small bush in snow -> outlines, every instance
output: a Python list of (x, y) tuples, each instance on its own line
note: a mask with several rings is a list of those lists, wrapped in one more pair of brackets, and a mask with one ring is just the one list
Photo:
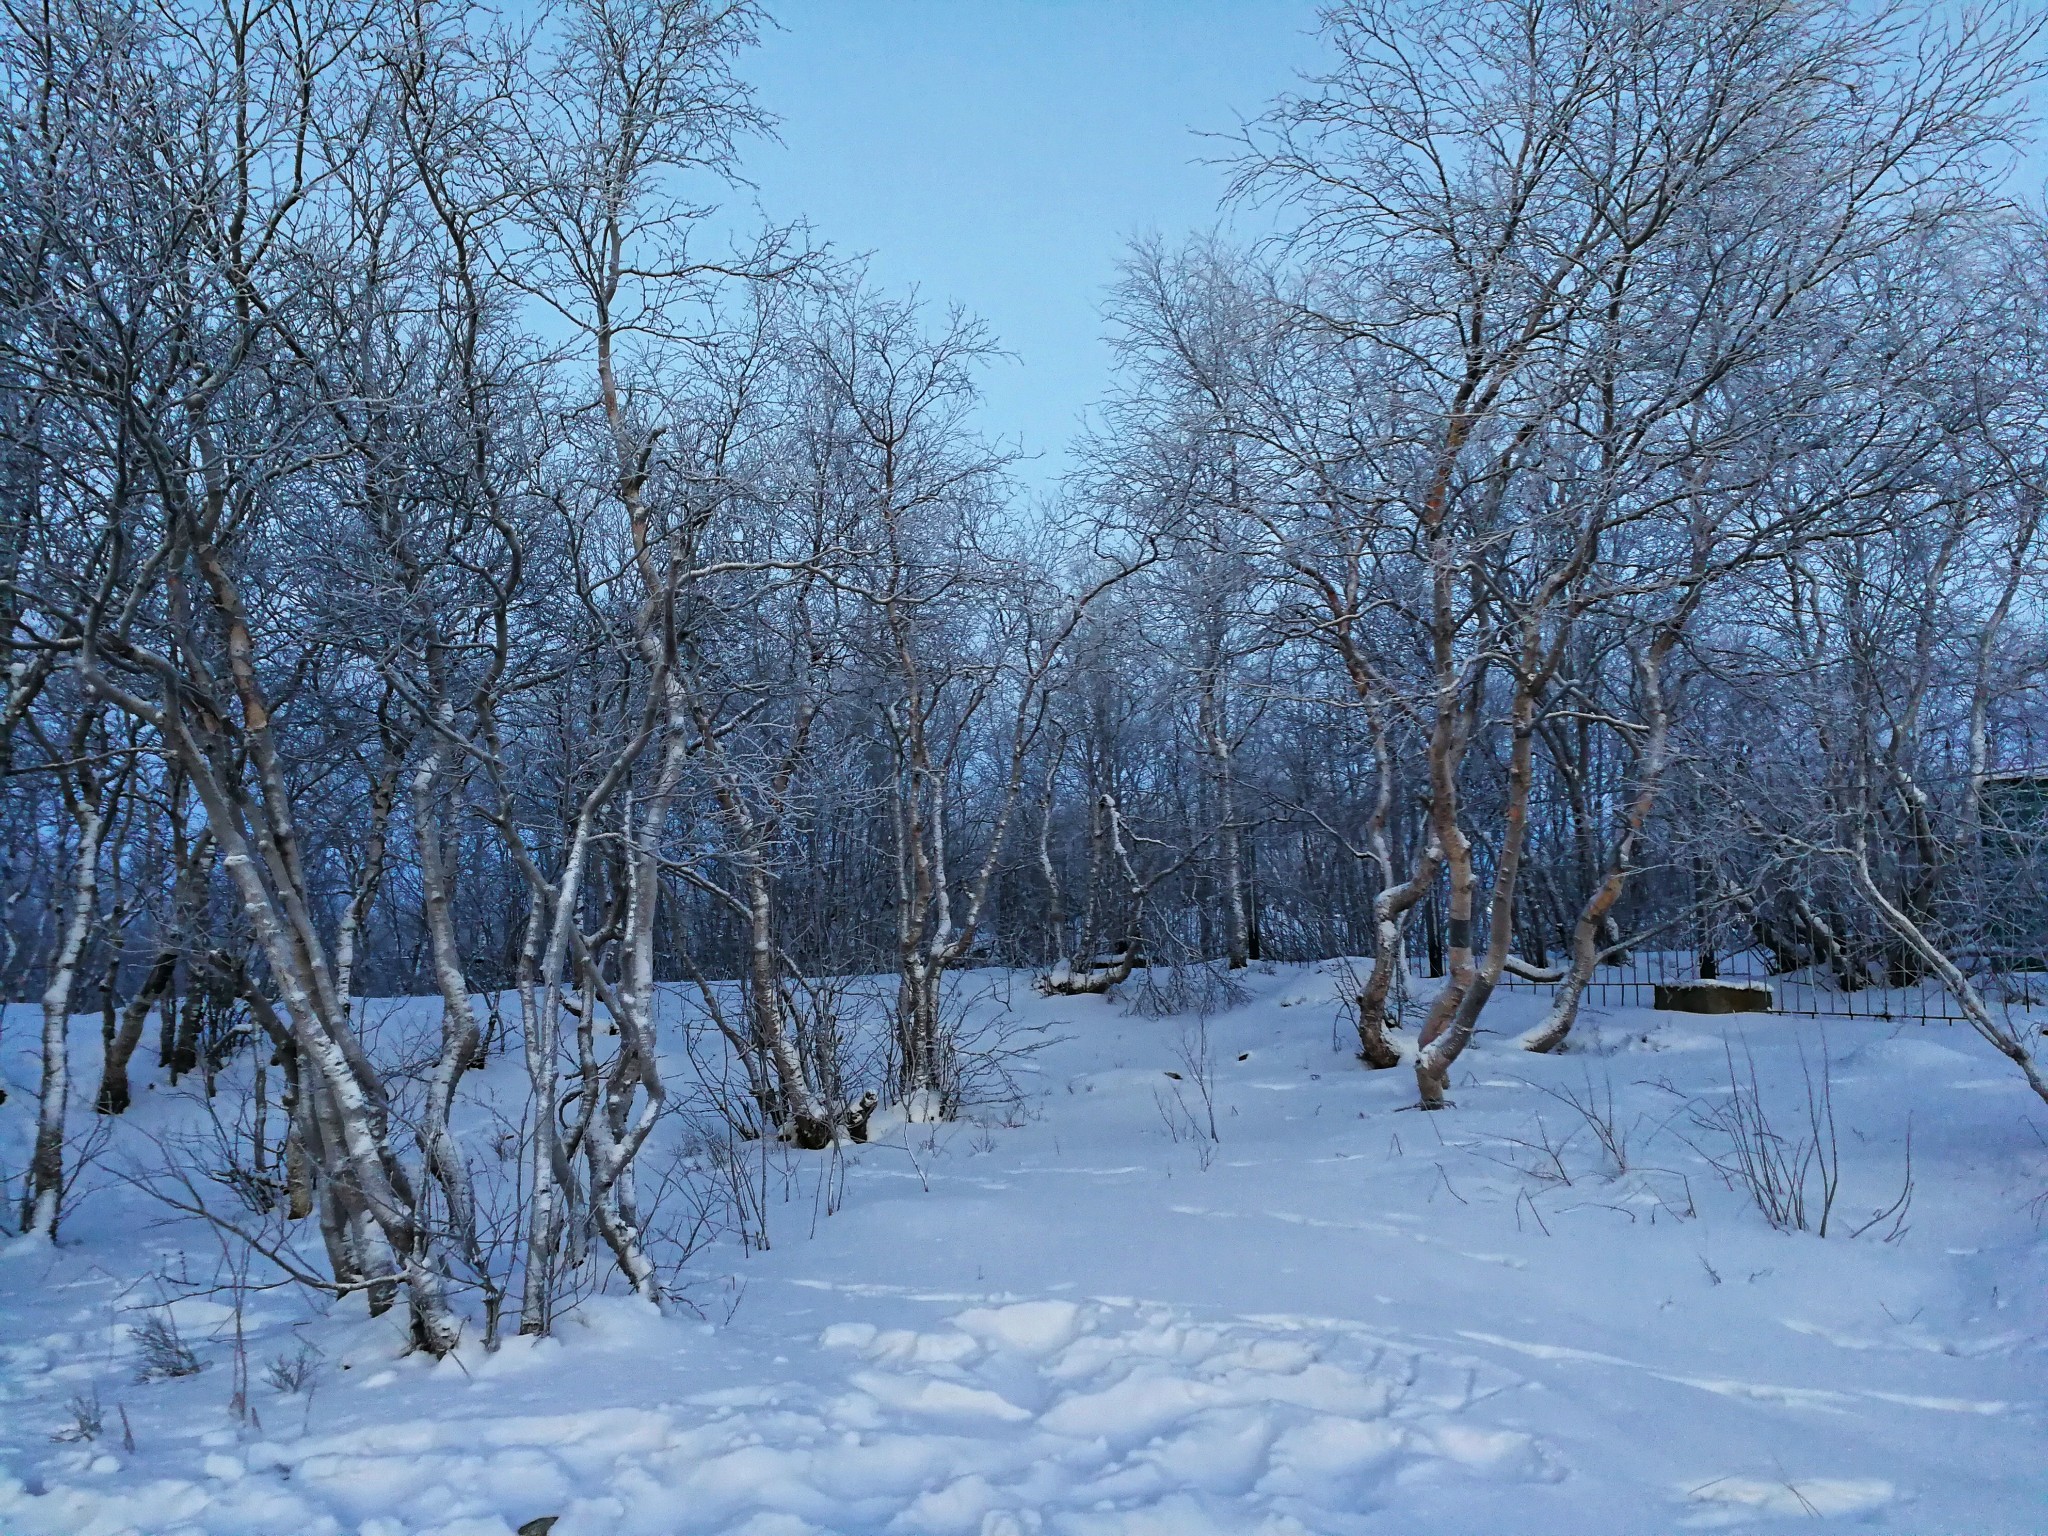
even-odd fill
[(1753, 1056), (1745, 1042), (1745, 1071), (1739, 1072), (1728, 1047), (1729, 1091), (1725, 1099), (1699, 1105), (1692, 1111), (1692, 1123), (1703, 1139), (1696, 1149), (1729, 1186), (1746, 1192), (1770, 1225), (1780, 1230), (1813, 1231), (1825, 1238), (1839, 1184), (1840, 1162), (1832, 1100), (1831, 1066), (1823, 1036), (1820, 1072), (1817, 1081), (1802, 1046), (1800, 1054), (1804, 1087), (1805, 1126), (1788, 1136), (1779, 1130), (1766, 1103)]
[(144, 1311), (134, 1335), (143, 1362), (136, 1379), (144, 1383), (193, 1375), (202, 1369), (201, 1363), (180, 1335), (174, 1319), (166, 1308)]
[(96, 1390), (88, 1389), (74, 1395), (67, 1406), (72, 1418), (71, 1423), (50, 1437), (59, 1442), (89, 1442), (97, 1439), (104, 1429), (104, 1411)]
[(279, 1354), (270, 1361), (264, 1372), (264, 1382), (282, 1394), (290, 1395), (308, 1389), (316, 1374), (320, 1354), (309, 1345), (302, 1342), (294, 1355)]
[(1140, 974), (1124, 1005), (1127, 1015), (1155, 1018), (1194, 1014), (1206, 1017), (1242, 1005), (1250, 995), (1242, 983), (1219, 963), (1193, 962), (1149, 967)]

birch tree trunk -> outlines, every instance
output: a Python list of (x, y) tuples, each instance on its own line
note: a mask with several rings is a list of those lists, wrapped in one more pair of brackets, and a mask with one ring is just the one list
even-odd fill
[(1473, 954), (1474, 872), (1471, 845), (1461, 825), (1458, 779), (1484, 675), (1468, 679), (1458, 661), (1457, 642), (1462, 629), (1455, 583), (1459, 568), (1444, 524), (1452, 463), (1469, 435), (1470, 423), (1454, 414), (1436, 483), (1420, 520), (1429, 537), (1431, 606), (1429, 638), (1434, 688), (1433, 714), (1427, 761), (1431, 839), (1449, 873), (1445, 927), (1446, 975), (1423, 1023), (1415, 1065), (1421, 1108), (1441, 1109), (1450, 1065), (1465, 1042), (1451, 1032), (1476, 973)]
[[(1512, 942), (1514, 900), (1525, 843), (1532, 772), (1536, 683), (1525, 675), (1518, 678), (1511, 718), (1512, 738), (1508, 776), (1508, 795), (1490, 904), (1488, 944), (1481, 961), (1475, 965), (1471, 951), (1472, 886), (1469, 844), (1462, 847), (1464, 903), (1461, 917), (1459, 901), (1460, 873), (1454, 863), (1450, 925), (1452, 980), (1439, 995), (1423, 1034), (1415, 1065), (1422, 1109), (1443, 1108), (1450, 1068), (1471, 1040), (1478, 1018), (1505, 967)], [(1459, 942), (1461, 920), (1465, 942), (1461, 967)]]
[(1223, 903), (1226, 920), (1227, 968), (1242, 969), (1247, 963), (1247, 927), (1240, 835), (1236, 820), (1236, 787), (1233, 754), (1219, 678), (1221, 644), (1216, 642), (1211, 649), (1213, 664), (1203, 669), (1198, 698), (1198, 721), (1212, 766)]
[(1105, 964), (1097, 954), (1086, 953), (1073, 956), (1063, 977), (1047, 977), (1041, 987), (1050, 995), (1100, 995), (1128, 980), (1143, 952), (1143, 914), (1150, 883), (1140, 877), (1130, 854), (1124, 819), (1114, 794), (1103, 793), (1096, 804), (1104, 845), (1122, 878), (1126, 911), (1125, 931), (1118, 952)]
[(1569, 969), (1555, 991), (1545, 1017), (1520, 1043), (1531, 1052), (1553, 1052), (1565, 1045), (1584, 993), (1602, 956), (1602, 937), (1609, 931), (1615, 907), (1632, 872), (1645, 825), (1657, 799), (1668, 756), (1669, 721), (1662, 685), (1662, 663), (1677, 635), (1669, 629), (1633, 658), (1645, 716), (1645, 727), (1636, 762), (1636, 791), (1628, 803), (1619, 833), (1602, 878), (1580, 910), (1574, 925)]
[(60, 935), (41, 1001), (43, 1023), (39, 1106), (21, 1222), (22, 1235), (55, 1239), (64, 1185), (63, 1153), (69, 1092), (68, 1026), (76, 974), (96, 912), (100, 842), (106, 824), (100, 784), (89, 768), (77, 771), (77, 784), (66, 793), (78, 835)]
[(775, 875), (770, 853), (781, 834), (791, 787), (804, 760), (817, 711), (814, 699), (800, 701), (782, 754), (765, 775), (766, 782), (751, 792), (694, 685), (684, 689), (699, 751), (711, 769), (714, 795), (732, 836), (742, 887), (733, 905), (746, 928), (749, 1025), (752, 1049), (773, 1073), (776, 1090), (773, 1103), (762, 1101), (761, 1111), (775, 1120), (783, 1135), (803, 1150), (819, 1150), (830, 1145), (835, 1133), (832, 1107), (821, 1102), (784, 1008), (782, 957), (776, 930)]
[(202, 829), (198, 838), (185, 842), (181, 820), (174, 843), (177, 870), (173, 884), (169, 932), (143, 982), (124, 1007), (118, 1027), (106, 1053), (95, 1105), (99, 1113), (122, 1114), (132, 1102), (128, 1070), (151, 1010), (160, 1004), (169, 1012), (172, 989), (182, 952), (192, 943), (204, 887), (213, 870), (215, 845), (210, 829)]
[(1375, 951), (1372, 969), (1356, 1000), (1360, 1060), (1377, 1071), (1399, 1065), (1399, 1053), (1386, 1036), (1390, 1002), (1397, 1018), (1409, 992), (1404, 932), (1409, 912), (1433, 889), (1441, 864), (1441, 852), (1432, 836), (1406, 881), (1396, 884), (1389, 825), (1392, 810), (1394, 771), (1384, 722), (1374, 721), (1377, 780), (1374, 806), (1367, 828), (1367, 851), (1380, 872), (1381, 886), (1373, 905)]
[(1847, 863), (1856, 888), (1885, 927), (1912, 949), (1917, 958), (1939, 977), (1979, 1036), (2015, 1065), (2036, 1095), (2048, 1104), (2048, 1080), (2023, 1037), (2009, 1027), (2001, 1025), (1967, 976), (1912, 917), (1884, 894), (1871, 872), (1865, 831), (1858, 824), (1847, 852)]
[[(453, 878), (446, 858), (445, 827), (453, 764), (453, 711), (444, 698), (438, 705), (427, 749), (412, 784), (412, 808), (423, 912), (431, 949), (433, 973), (443, 1006), (441, 1043), (424, 1098), (417, 1137), (426, 1165), (443, 1192), (450, 1234), (462, 1261), (480, 1288), (486, 1315), (486, 1346), (495, 1348), (501, 1291), (481, 1251), (469, 1169), (450, 1126), (453, 1102), (461, 1076), (478, 1057), (480, 1035), (453, 918)], [(420, 1263), (434, 1265), (433, 1233), (422, 1229)], [(439, 674), (442, 660), (430, 647), (429, 675)]]

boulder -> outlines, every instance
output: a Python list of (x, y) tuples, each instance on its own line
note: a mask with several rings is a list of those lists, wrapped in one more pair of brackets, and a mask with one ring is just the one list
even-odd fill
[(1654, 1006), (1660, 1010), (1707, 1014), (1728, 1014), (1772, 1011), (1775, 997), (1768, 983), (1753, 981), (1700, 980), (1680, 983), (1659, 983), (1654, 985)]

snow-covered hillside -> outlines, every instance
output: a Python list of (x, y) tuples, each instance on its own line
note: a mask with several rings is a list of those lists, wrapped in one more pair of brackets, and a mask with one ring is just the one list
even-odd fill
[[(1506, 1038), (1538, 1010), (1527, 992), (1498, 999), (1444, 1114), (1414, 1114), (1411, 1074), (1364, 1072), (1333, 1037), (1333, 970), (1283, 967), (1247, 976), (1248, 999), (1207, 1022), (1216, 1140), (1209, 1141), (1197, 1024), (1013, 990), (1018, 1017), (1053, 1026), (1010, 1108), (942, 1127), (877, 1115), (875, 1143), (848, 1151), (838, 1196), (832, 1154), (795, 1154), (774, 1183), (766, 1253), (721, 1242), (691, 1259), (669, 1316), (612, 1297), (586, 1300), (550, 1341), (405, 1357), (400, 1326), (283, 1286), (172, 1303), (198, 1373), (141, 1383), (140, 1309), (215, 1273), (220, 1247), (114, 1178), (194, 1102), (153, 1092), (117, 1127), (55, 1249), (17, 1243), (0, 1262), (0, 1531), (12, 1536), (202, 1533), (209, 1536), (505, 1536), (555, 1515), (552, 1536), (846, 1533), (1622, 1533), (1713, 1527), (1807, 1530), (1817, 1517), (1910, 1533), (2030, 1533), (2048, 1529), (2044, 1347), (2048, 1345), (2048, 1142), (2024, 1085), (1963, 1028), (1841, 1021), (1826, 1025), (1841, 1180), (1827, 1235), (1775, 1229), (1705, 1161), (1720, 1150), (1710, 1122), (1753, 1053), (1767, 1111), (1787, 1138), (1806, 1134), (1806, 1064), (1820, 1076), (1823, 1026), (1811, 1020), (1618, 1013), (1589, 1020), (1572, 1055), (1531, 1058)], [(28, 1010), (7, 1017), (0, 1155), (18, 1173), (32, 1106)], [(246, 1422), (231, 1413), (238, 1326), (251, 1377)], [(98, 1021), (79, 1019), (75, 1053), (89, 1082)], [(97, 1398), (104, 1422), (88, 1440), (70, 1404)], [(1610, 1094), (1622, 1168), (1595, 1132)], [(1854, 1237), (1904, 1190), (1911, 1122), (1911, 1202)], [(471, 1105), (466, 1126), (477, 1156), (492, 1130)]]

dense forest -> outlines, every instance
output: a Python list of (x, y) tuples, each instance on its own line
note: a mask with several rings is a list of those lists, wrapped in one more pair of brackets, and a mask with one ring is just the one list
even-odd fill
[[(82, 1140), (154, 1083), (237, 1072), (249, 1210), (217, 1219), (317, 1287), (406, 1305), (423, 1349), (452, 1350), (473, 1296), (544, 1333), (586, 1241), (638, 1295), (662, 1297), (633, 1175), (665, 1114), (678, 1029), (730, 1085), (716, 1109), (734, 1136), (814, 1151), (860, 1135), (879, 1104), (931, 1121), (958, 1115), (1000, 1046), (962, 1032), (961, 977), (1021, 970), (1049, 997), (1115, 993), (1157, 1013), (1214, 1008), (1258, 964), (1348, 956), (1357, 1072), (1411, 1064), (1422, 1108), (1443, 1106), (1453, 1066), (1510, 985), (1553, 989), (1529, 1051), (1563, 1049), (1600, 970), (1655, 950), (1706, 976), (1738, 954), (1838, 991), (1934, 989), (2046, 1099), (2034, 1028), (2001, 1005), (2000, 978), (2038, 965), (2048, 596), (2048, 226), (2014, 177), (2042, 40), (2025, 9), (1786, 0), (1346, 0), (1326, 13), (1315, 75), (1224, 140), (1234, 204), (1270, 233), (1139, 240), (1105, 309), (1120, 368), (1056, 488), (1028, 493), (977, 388), (1001, 341), (970, 315), (882, 287), (817, 230), (749, 226), (738, 184), (766, 120), (745, 73), (763, 16), (749, 0), (572, 0), (525, 21), (455, 2), (27, 0), (0, 13), (0, 661), (5, 665), (1, 995), (42, 1010), (38, 1133), (15, 1211), (24, 1233), (56, 1231)], [(478, 1193), (466, 1077), (500, 1050), (525, 1063), (518, 1176)], [(372, 1026), (369, 998), (432, 997), (441, 1025), (421, 1056)], [(103, 1021), (100, 1080), (71, 1062), (74, 1015)], [(276, 1234), (312, 1216), (322, 1263)]]

